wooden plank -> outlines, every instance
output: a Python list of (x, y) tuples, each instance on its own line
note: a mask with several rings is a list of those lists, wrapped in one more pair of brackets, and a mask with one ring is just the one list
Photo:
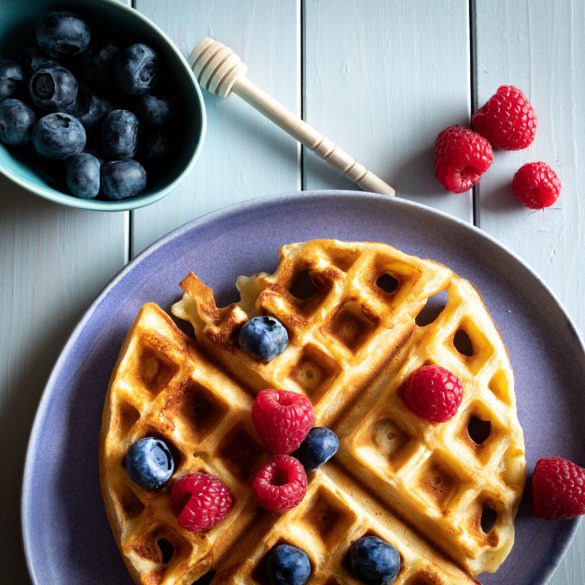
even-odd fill
[[(585, 150), (585, 113), (582, 97), (585, 92), (585, 57), (580, 42), (585, 34), (585, 2), (569, 0), (518, 0), (512, 3), (502, 0), (476, 0), (477, 93), (480, 106), (502, 84), (514, 84), (526, 93), (536, 109), (539, 125), (535, 141), (529, 149), (516, 152), (497, 152), (493, 167), (481, 182), (479, 194), (479, 217), (481, 227), (516, 252), (531, 265), (553, 289), (574, 319), (581, 334), (585, 334), (585, 310), (583, 304), (583, 292), (585, 288), (585, 207), (581, 201), (585, 172), (582, 155)], [(544, 160), (556, 169), (563, 182), (563, 190), (559, 200), (552, 208), (542, 211), (530, 211), (516, 203), (511, 192), (511, 181), (515, 171), (527, 161)], [(582, 527), (569, 553), (551, 581), (551, 585), (570, 585), (583, 582), (585, 559), (585, 527)]]
[[(295, 141), (262, 117), (235, 95), (225, 101), (206, 93), (205, 100), (208, 117), (208, 130), (206, 142), (195, 168), (177, 190), (159, 203), (133, 213), (133, 249), (136, 254), (162, 235), (192, 219), (229, 204), (269, 193), (298, 190), (300, 186), (299, 157), (300, 150)], [(299, 28), (299, 0), (249, 0), (234, 2), (210, 2), (206, 0), (180, 0), (162, 3), (158, 0), (136, 0), (137, 8), (166, 31), (186, 57), (203, 36), (214, 37), (234, 49), (249, 66), (249, 77), (294, 112), (300, 112)]]
[[(21, 481), (28, 438), (38, 402), (53, 365), (74, 326), (88, 306), (106, 284), (127, 263), (129, 248), (129, 212), (107, 213), (70, 209), (51, 203), (29, 193), (0, 175), (0, 373), (0, 426), (11, 447), (3, 451), (4, 471), (0, 476), (0, 550), (5, 560), (4, 577), (7, 583), (30, 583), (21, 542), (20, 507)], [(131, 0), (120, 0), (129, 4)]]
[[(436, 3), (431, 0), (373, 0), (363, 3), (352, 0), (340, 0), (334, 3), (306, 1), (304, 7), (305, 119), (342, 148), (397, 189), (399, 195), (437, 208), (467, 220), (472, 221), (472, 192), (461, 195), (446, 194), (435, 179), (432, 166), (432, 145), (439, 131), (452, 123), (468, 123), (470, 104), (469, 12), (467, 0), (452, 0)], [(357, 188), (310, 153), (305, 158), (305, 188)]]
[(8, 583), (27, 583), (28, 578), (20, 540), (20, 487), (27, 441), (37, 404), (51, 369), (69, 334), (87, 306), (106, 284), (125, 263), (127, 256), (127, 213), (110, 214), (70, 209), (45, 201), (19, 188), (2, 177), (0, 183), (0, 328), (0, 428), (10, 447), (3, 450), (3, 471), (0, 475), (0, 549), (7, 560), (3, 574)]

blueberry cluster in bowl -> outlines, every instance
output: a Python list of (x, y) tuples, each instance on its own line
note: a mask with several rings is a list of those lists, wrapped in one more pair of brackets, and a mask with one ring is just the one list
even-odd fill
[(149, 176), (172, 155), (172, 134), (176, 110), (172, 89), (167, 82), (163, 93), (157, 93), (161, 68), (158, 55), (151, 47), (141, 42), (125, 46), (113, 39), (104, 38), (94, 39), (88, 21), (73, 12), (58, 11), (49, 13), (38, 22), (35, 33), (36, 43), (22, 51), (18, 61), (0, 57), (0, 141), (75, 196), (88, 199), (99, 197), (108, 200), (118, 200), (138, 195), (145, 189)]

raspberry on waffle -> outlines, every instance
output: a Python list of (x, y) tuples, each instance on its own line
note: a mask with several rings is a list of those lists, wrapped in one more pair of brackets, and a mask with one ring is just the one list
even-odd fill
[[(514, 520), (525, 479), (524, 444), (516, 413), (512, 374), (505, 347), (475, 288), (441, 264), (404, 254), (387, 245), (321, 240), (284, 246), (276, 273), (237, 279), (243, 299), (238, 304), (217, 308), (211, 290), (191, 274), (182, 284), (186, 296), (172, 308), (175, 315), (192, 322), (197, 342), (182, 334), (163, 311), (151, 303), (143, 307), (124, 345), (106, 399), (101, 437), (100, 472), (103, 495), (114, 534), (135, 582), (143, 584), (195, 583), (199, 577), (213, 571), (213, 585), (263, 583), (261, 572), (265, 556), (276, 544), (287, 543), (305, 551), (311, 562), (310, 584), (357, 583), (346, 562), (351, 543), (364, 535), (376, 535), (399, 550), (402, 563), (395, 584), (431, 583), (435, 585), (474, 583), (478, 572), (495, 571), (508, 554), (514, 540)], [(257, 502), (252, 487), (253, 478), (268, 456), (255, 433), (251, 413), (254, 397), (267, 387), (288, 390), (307, 396), (314, 406), (314, 425), (328, 427), (339, 437), (339, 450), (333, 459), (307, 476), (306, 494), (297, 506), (279, 515), (264, 510)], [(233, 507), (222, 523), (205, 533), (205, 538), (179, 528), (165, 487), (150, 493), (131, 483), (122, 465), (128, 446), (145, 435), (161, 436), (175, 453), (176, 477), (202, 471), (220, 479), (233, 495)], [(426, 365), (442, 365), (462, 382), (462, 403), (449, 421), (434, 424), (409, 411), (398, 391), (413, 372)], [(273, 315), (288, 329), (289, 346), (270, 362), (257, 362), (237, 347), (237, 331), (252, 315)], [(445, 290), (449, 299), (439, 315), (431, 315), (432, 297)], [(162, 557), (160, 539), (170, 542), (174, 550), (170, 559)], [(496, 517), (492, 527), (481, 522), (486, 511)], [(474, 428), (483, 421), (482, 437)]]

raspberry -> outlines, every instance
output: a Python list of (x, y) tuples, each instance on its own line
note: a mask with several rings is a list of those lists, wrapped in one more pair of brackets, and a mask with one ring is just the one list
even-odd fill
[(281, 390), (263, 390), (257, 395), (252, 408), (252, 418), (259, 436), (267, 449), (273, 454), (287, 454), (297, 449), (303, 441), (311, 429), (314, 416), (312, 404), (307, 398), (297, 393)]
[(447, 421), (455, 415), (462, 401), (463, 388), (459, 379), (453, 374), (447, 370), (438, 366), (431, 365), (422, 367), (412, 373), (403, 386), (402, 391), (402, 397), (407, 407), (418, 416), (435, 423)]
[(211, 529), (223, 521), (231, 509), (233, 499), (230, 490), (217, 478), (207, 474), (197, 472), (182, 477), (173, 483), (170, 494), (171, 500), (178, 510), (177, 520), (180, 527), (193, 532), (201, 532)]
[(307, 484), (307, 477), (302, 465), (296, 458), (286, 455), (276, 455), (260, 467), (252, 484), (253, 491), (259, 504), (267, 510), (275, 512), (282, 512), (297, 506), (305, 496)]
[(462, 127), (458, 125), (453, 125), (440, 132), (434, 144), (434, 163), (435, 175), (442, 186), (448, 191), (455, 193), (463, 193), (475, 185), (480, 179), (482, 174), (489, 169), (493, 160), (493, 151), (487, 140), (471, 130)]
[(536, 516), (547, 519), (569, 519), (585, 514), (585, 469), (566, 459), (559, 457), (550, 457), (537, 460), (532, 479), (533, 512)]
[(527, 147), (533, 142), (537, 126), (537, 119), (534, 109), (528, 100), (520, 90), (513, 86), (501, 86), (493, 96), (478, 110), (472, 115), (472, 127), (490, 142), (493, 148), (508, 150), (519, 150)]
[(558, 198), (561, 190), (561, 182), (557, 174), (550, 166), (543, 162), (531, 162), (524, 165), (518, 170), (514, 176), (512, 184), (512, 190), (521, 203), (532, 209), (540, 209), (551, 206)]

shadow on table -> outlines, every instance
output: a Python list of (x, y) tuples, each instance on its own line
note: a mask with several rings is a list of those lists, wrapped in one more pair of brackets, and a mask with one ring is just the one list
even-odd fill
[(520, 212), (526, 210), (513, 195), (511, 187), (511, 177), (505, 176), (497, 178), (493, 178), (490, 183), (489, 191), (482, 187), (481, 182), (479, 185), (479, 192), (480, 210), (488, 212)]
[(432, 195), (437, 194), (444, 197), (445, 193), (439, 184), (434, 174), (433, 163), (433, 148), (431, 142), (428, 145), (404, 157), (398, 155), (394, 163), (393, 181), (398, 193), (412, 195)]
[[(298, 156), (297, 141), (275, 126), (258, 113), (252, 110), (247, 104), (228, 102), (216, 98), (206, 93), (204, 97), (209, 121), (209, 128), (216, 122), (222, 131), (208, 131), (205, 141), (220, 143), (225, 149), (225, 164), (234, 165), (234, 158), (229, 151), (230, 144), (245, 143), (247, 146), (244, 152), (237, 148), (237, 162), (248, 165), (252, 160), (261, 170), (263, 166), (256, 161), (273, 160), (275, 153), (281, 157), (282, 163), (281, 172), (287, 171), (287, 167), (294, 171), (298, 170)], [(274, 168), (267, 167), (265, 173), (257, 177), (260, 186), (263, 177), (274, 177)], [(214, 147), (210, 146), (202, 150), (202, 160), (199, 165), (204, 164), (206, 151), (213, 152), (219, 150), (217, 143)], [(236, 172), (238, 168), (233, 168), (230, 172)], [(224, 127), (229, 128), (229, 133), (225, 131)]]

